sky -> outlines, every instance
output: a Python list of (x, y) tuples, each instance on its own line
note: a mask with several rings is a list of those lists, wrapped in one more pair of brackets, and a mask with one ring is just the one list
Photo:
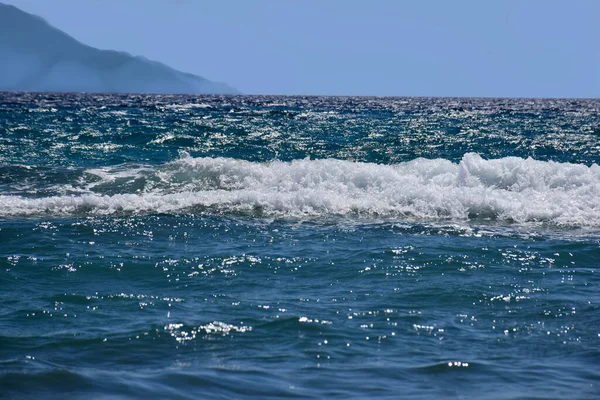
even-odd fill
[(227, 83), (246, 94), (416, 96), (542, 97), (600, 97), (600, 0), (419, 0), (55, 0), (0, 0), (42, 17), (50, 23), (84, 43), (98, 48), (119, 50), (162, 62), (180, 70)]

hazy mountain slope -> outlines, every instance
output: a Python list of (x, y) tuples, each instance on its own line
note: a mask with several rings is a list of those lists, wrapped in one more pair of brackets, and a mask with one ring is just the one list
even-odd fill
[(82, 44), (67, 34), (53, 27), (41, 18), (24, 12), (13, 6), (0, 3), (0, 90), (31, 91), (117, 92), (152, 93), (184, 93), (197, 94), (202, 93), (229, 94), (238, 92), (226, 84), (211, 81), (196, 75), (181, 72), (163, 64), (125, 53), (109, 50), (101, 50)]

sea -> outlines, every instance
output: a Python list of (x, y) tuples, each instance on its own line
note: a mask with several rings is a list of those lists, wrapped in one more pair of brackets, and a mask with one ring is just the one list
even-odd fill
[(215, 96), (39, 93), (0, 93), (0, 398), (13, 399), (525, 399), (600, 399), (600, 99), (544, 99), (275, 96)]

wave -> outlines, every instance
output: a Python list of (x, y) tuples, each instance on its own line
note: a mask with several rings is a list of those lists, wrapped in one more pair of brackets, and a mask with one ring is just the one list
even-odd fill
[(600, 167), (512, 157), (487, 160), (474, 153), (466, 153), (458, 164), (444, 159), (418, 159), (393, 165), (385, 165), (330, 159), (315, 160), (305, 159), (288, 162), (276, 161), (261, 163), (229, 158), (195, 158), (185, 154), (178, 159), (159, 166), (122, 166), (87, 170), (74, 182), (55, 188), (57, 195), (33, 198), (19, 195), (0, 195), (0, 217), (101, 215), (198, 212), (249, 213), (276, 217), (365, 216), (460, 220), (483, 219), (521, 223), (530, 222), (545, 222), (561, 226), (600, 226)]

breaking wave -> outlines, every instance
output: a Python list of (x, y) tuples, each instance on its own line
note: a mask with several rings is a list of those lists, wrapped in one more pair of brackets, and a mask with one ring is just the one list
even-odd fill
[(563, 226), (600, 226), (600, 167), (512, 157), (486, 160), (474, 153), (466, 153), (458, 164), (444, 159), (418, 159), (393, 165), (385, 165), (329, 159), (315, 160), (304, 159), (287, 162), (276, 161), (261, 163), (229, 158), (193, 158), (186, 154), (174, 161), (158, 166), (121, 166), (83, 171), (77, 182), (68, 182), (55, 188), (56, 195), (37, 197), (14, 195), (0, 195), (0, 217), (101, 215), (198, 212), (251, 213), (272, 217), (366, 216), (461, 220), (484, 219), (521, 223), (542, 222)]

